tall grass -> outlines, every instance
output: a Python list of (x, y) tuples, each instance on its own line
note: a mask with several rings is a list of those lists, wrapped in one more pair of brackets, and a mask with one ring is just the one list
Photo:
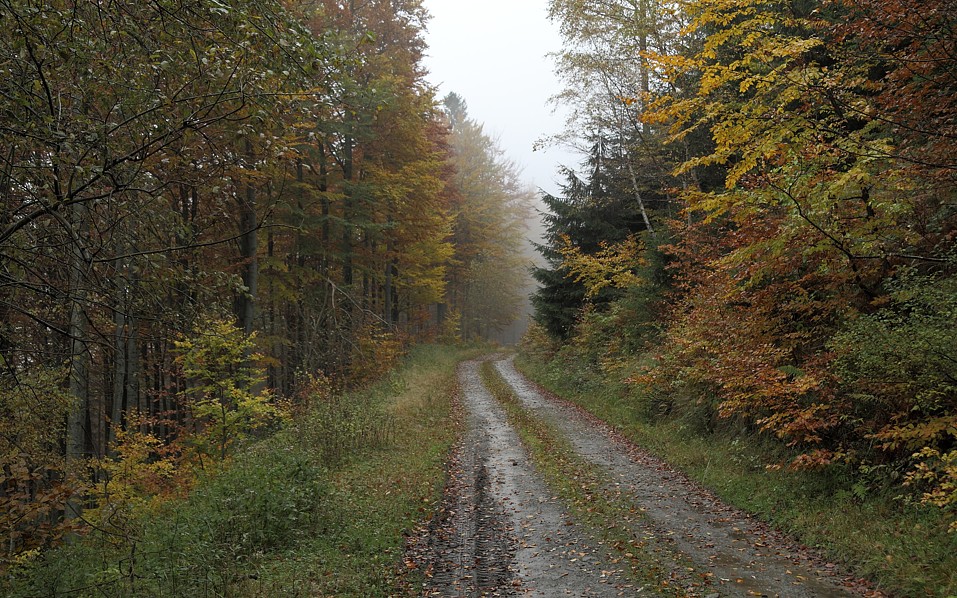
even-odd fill
[(146, 597), (291, 596), (389, 596), (415, 592), (399, 572), (405, 532), (429, 514), (444, 485), (444, 460), (457, 432), (450, 405), (455, 389), (455, 364), (469, 352), (446, 347), (419, 347), (395, 372), (363, 391), (315, 402), (310, 411), (281, 431), (242, 450), (226, 469), (201, 479), (187, 498), (169, 501), (157, 511), (133, 516), (120, 534), (96, 530), (64, 547), (48, 552), (30, 566), (21, 568), (14, 577), (0, 580), (0, 593), (6, 596)]

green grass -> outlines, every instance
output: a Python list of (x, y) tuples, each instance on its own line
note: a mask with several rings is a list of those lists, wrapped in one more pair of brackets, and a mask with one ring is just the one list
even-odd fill
[(242, 450), (226, 470), (200, 481), (186, 499), (168, 502), (157, 514), (130, 518), (121, 537), (96, 532), (51, 552), (12, 579), (0, 580), (0, 593), (11, 596), (262, 596), (351, 596), (362, 597), (418, 595), (416, 574), (401, 566), (406, 534), (431, 514), (444, 486), (446, 457), (461, 427), (451, 407), (456, 388), (455, 365), (478, 351), (426, 345), (416, 349), (394, 373), (371, 388), (320, 404), (289, 427)]
[(451, 411), (451, 399), (456, 389), (455, 366), (466, 354), (446, 347), (419, 348), (407, 364), (385, 387), (373, 391), (381, 394), (379, 401), (393, 422), (394, 430), (391, 441), (378, 449), (353, 458), (331, 475), (332, 491), (327, 497), (326, 527), (307, 544), (299, 548), (290, 560), (275, 560), (262, 567), (262, 576), (247, 588), (250, 595), (295, 596), (376, 596), (417, 595), (417, 577), (399, 574), (405, 534), (434, 510), (443, 490), (446, 458), (459, 429)]
[(694, 420), (694, 414), (660, 415), (622, 382), (601, 377), (575, 365), (566, 358), (560, 363), (547, 364), (522, 355), (515, 363), (521, 371), (553, 393), (574, 402), (619, 430), (633, 442), (647, 449), (717, 493), (723, 500), (759, 516), (863, 576), (894, 596), (957, 596), (957, 534), (947, 533), (947, 523), (939, 511), (914, 504), (911, 499), (862, 491), (851, 477), (839, 471), (819, 472), (771, 471), (764, 466), (770, 461), (785, 457), (785, 450), (773, 443), (729, 430), (706, 433), (707, 426)]

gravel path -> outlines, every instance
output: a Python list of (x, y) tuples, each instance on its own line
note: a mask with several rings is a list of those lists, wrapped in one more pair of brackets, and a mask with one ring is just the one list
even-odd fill
[(557, 499), (553, 497), (529, 460), (514, 429), (507, 422), (505, 413), (482, 383), (478, 371), (480, 362), (472, 361), (460, 365), (459, 377), (468, 426), (465, 438), (455, 457), (446, 507), (433, 532), (436, 542), (432, 575), (426, 594), (436, 596), (516, 595), (545, 597), (566, 596), (620, 596), (627, 589), (614, 573), (603, 570), (604, 551), (591, 536), (574, 525)]
[[(478, 360), (460, 365), (459, 376), (467, 429), (450, 465), (450, 482), (442, 511), (430, 529), (430, 577), (425, 596), (653, 596), (651, 589), (630, 582), (589, 529), (578, 527), (532, 465), (504, 411), (480, 380)], [(723, 503), (666, 464), (620, 439), (600, 422), (567, 403), (545, 394), (516, 371), (510, 359), (498, 359), (494, 364), (522, 402), (525, 409), (566, 436), (576, 451), (606, 475), (610, 485), (642, 515), (634, 524), (636, 537), (653, 535), (706, 574), (711, 583), (697, 594), (706, 598), (725, 596), (772, 596), (802, 598), (852, 595), (832, 567), (784, 536)]]

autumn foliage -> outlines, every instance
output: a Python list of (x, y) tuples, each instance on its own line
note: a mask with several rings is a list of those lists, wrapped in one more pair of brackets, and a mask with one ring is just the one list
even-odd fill
[[(96, 530), (94, 536), (137, 546), (136, 522), (169, 498), (187, 494), (196, 480), (227, 468), (242, 450), (310, 410), (323, 395), (369, 384), (390, 370), (413, 344), (440, 336), (452, 341), (488, 336), (518, 316), (513, 291), (523, 272), (512, 250), (528, 194), (476, 122), (471, 155), (499, 185), (471, 184), (464, 178), (466, 144), (456, 144), (452, 123), (425, 79), (423, 30), (429, 16), (419, 0), (355, 2), (285, 2), (266, 0), (156, 2), (14, 1), (0, 3), (0, 349), (0, 525), (3, 535), (2, 572), (37, 564), (46, 549), (78, 529)], [(490, 324), (463, 324), (482, 317), (460, 297), (464, 289), (498, 308)], [(476, 254), (510, 262), (499, 270), (472, 268)], [(514, 203), (493, 217), (472, 217)], [(462, 231), (469, 223), (483, 225), (470, 236)]]
[[(953, 511), (957, 498), (954, 462), (957, 439), (957, 297), (955, 125), (957, 121), (955, 13), (953, 2), (838, 0), (773, 6), (752, 1), (695, 0), (644, 13), (646, 20), (631, 33), (650, 37), (633, 64), (635, 81), (647, 76), (652, 82), (605, 101), (626, 103), (645, 125), (645, 137), (681, 151), (671, 156), (672, 178), (661, 177), (658, 188), (670, 197), (670, 207), (654, 214), (671, 239), (661, 246), (669, 288), (648, 301), (663, 310), (659, 333), (618, 354), (638, 365), (622, 369), (644, 397), (653, 397), (658, 414), (698, 413), (710, 430), (721, 428), (778, 439), (789, 456), (768, 466), (806, 469), (840, 467), (873, 491), (904, 485), (926, 502)], [(566, 249), (566, 272), (581, 285), (610, 284), (621, 258), (604, 247), (586, 256)], [(590, 307), (583, 312), (575, 335), (587, 338), (598, 321)], [(632, 150), (637, 160), (654, 142)], [(636, 259), (629, 274), (641, 272)]]

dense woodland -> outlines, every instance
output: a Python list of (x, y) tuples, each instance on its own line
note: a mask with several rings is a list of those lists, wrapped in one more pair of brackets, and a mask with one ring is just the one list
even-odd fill
[(424, 77), (422, 32), (428, 17), (418, 0), (282, 2), (278, 0), (119, 2), (0, 1), (0, 466), (0, 521), (3, 568), (25, 564), (73, 530), (126, 534), (120, 522), (132, 511), (187, 491), (199, 473), (217, 470), (244, 438), (277, 428), (316, 397), (365, 383), (387, 371), (410, 344), (426, 339), (472, 339), (493, 333), (516, 318), (526, 268), (520, 256), (523, 223), (533, 195), (520, 181), (518, 169), (468, 115), (465, 100), (453, 94), (440, 101)]
[[(78, 551), (94, 540), (127, 556), (90, 575), (137, 595), (142, 521), (225, 467), (250, 440), (269, 436), (336, 394), (381, 378), (415, 342), (485, 339), (515, 320), (525, 286), (521, 230), (535, 194), (455, 93), (439, 100), (422, 67), (427, 13), (419, 0), (118, 0), (113, 2), (0, 0), (0, 527), (4, 581), (30, 575), (62, 543)], [(683, 0), (551, 0), (550, 11), (566, 42), (554, 60), (567, 88), (554, 101), (572, 108), (567, 130), (553, 141), (578, 146), (586, 160), (563, 170), (562, 193), (545, 196), (544, 265), (536, 269), (536, 324), (524, 342), (524, 352), (572, 372), (581, 369), (628, 382), (631, 405), (650, 419), (685, 418), (702, 431), (765, 438), (779, 448), (765, 465), (775, 470), (845, 471), (859, 496), (888, 491), (957, 522), (957, 9), (954, 0)], [(324, 420), (326, 439), (365, 417), (360, 406), (343, 407), (353, 420)], [(376, 420), (354, 438), (372, 444), (385, 427)], [(281, 462), (282, 476), (303, 471)]]
[(558, 99), (577, 108), (564, 140), (578, 143), (587, 157), (579, 171), (567, 170), (563, 194), (546, 197), (548, 234), (542, 250), (549, 263), (535, 272), (542, 286), (535, 298), (539, 326), (528, 339), (527, 352), (558, 364), (573, 364), (630, 384), (632, 407), (651, 419), (681, 418), (698, 431), (764, 437), (783, 450), (769, 452), (768, 468), (842, 471), (858, 497), (887, 491), (903, 500), (941, 508), (952, 522), (957, 504), (957, 241), (957, 4), (949, 0), (838, 0), (778, 2), (699, 0), (672, 3), (649, 0), (552, 1), (550, 14), (561, 27), (567, 46), (556, 58), (567, 89)]

